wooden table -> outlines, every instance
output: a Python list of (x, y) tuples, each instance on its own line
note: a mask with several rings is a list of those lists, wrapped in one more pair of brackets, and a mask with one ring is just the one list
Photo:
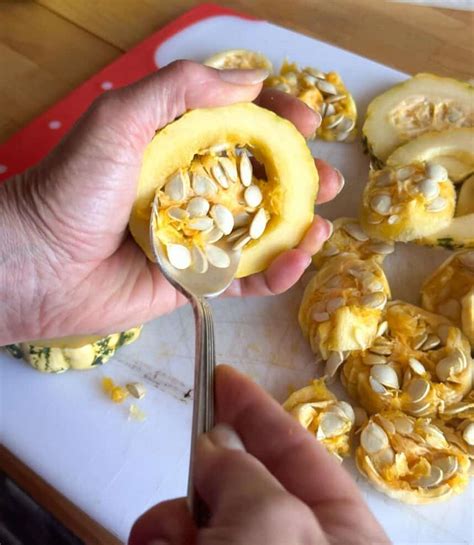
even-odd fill
[[(0, 142), (5, 140), (17, 130), (80, 83), (154, 31), (197, 3), (191, 0), (175, 0), (171, 2), (156, 0), (43, 0), (32, 1), (3, 0), (0, 5)], [(474, 76), (470, 71), (474, 57), (474, 13), (412, 6), (374, 0), (232, 0), (227, 2), (217, 2), (337, 45), (372, 59), (410, 73), (425, 71), (467, 79)], [(117, 545), (118, 541), (92, 521), (4, 449), (0, 448), (0, 467), (89, 545)]]

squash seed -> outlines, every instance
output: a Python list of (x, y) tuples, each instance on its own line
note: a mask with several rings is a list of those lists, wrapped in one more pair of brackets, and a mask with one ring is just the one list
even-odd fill
[(355, 120), (351, 119), (345, 116), (338, 126), (337, 129), (340, 133), (350, 133), (353, 129), (355, 126)]
[(333, 244), (326, 243), (321, 253), (324, 257), (331, 257), (340, 253), (340, 250)]
[(326, 129), (332, 129), (339, 125), (343, 120), (344, 118), (344, 114), (339, 114), (334, 116), (332, 120), (328, 120), (331, 118), (327, 117), (325, 119), (329, 121), (324, 125)]
[(176, 206), (174, 206), (167, 209), (167, 216), (173, 220), (179, 221), (183, 221), (189, 218), (189, 214), (187, 211)]
[(387, 301), (387, 296), (382, 292), (375, 292), (364, 295), (361, 299), (361, 304), (364, 306), (375, 309), (382, 309), (385, 305)]
[(241, 237), (241, 238), (236, 241), (232, 247), (232, 250), (236, 251), (240, 250), (252, 240), (250, 236), (245, 234)]
[(385, 356), (371, 353), (368, 353), (363, 355), (363, 363), (366, 365), (382, 365), (387, 363), (387, 359)]
[(430, 388), (430, 384), (427, 380), (420, 378), (416, 378), (411, 381), (408, 385), (406, 389), (407, 394), (409, 395), (413, 403), (418, 403), (427, 397), (426, 396), (429, 394)]
[(146, 392), (146, 390), (143, 384), (138, 382), (132, 382), (134, 383), (130, 383), (126, 384), (126, 388), (131, 395), (137, 399), (141, 399), (145, 396)]
[(250, 225), (249, 232), (250, 237), (255, 240), (261, 237), (265, 230), (268, 220), (266, 214), (265, 209), (261, 208), (254, 216)]
[(377, 194), (371, 199), (370, 204), (371, 208), (376, 212), (382, 215), (389, 215), (392, 204), (392, 201), (390, 196), (386, 194)]
[(242, 227), (237, 229), (236, 229), (229, 235), (226, 237), (227, 242), (231, 242), (240, 238), (245, 234), (247, 233), (247, 229), (246, 227)]
[(393, 225), (399, 222), (400, 218), (400, 216), (393, 214), (388, 217), (387, 222), (389, 225)]
[(443, 324), (438, 327), (437, 332), (442, 344), (446, 345), (449, 333), (449, 332), (451, 328), (452, 327), (447, 324)]
[(383, 336), (388, 330), (388, 323), (387, 321), (383, 321), (379, 324), (376, 335), (379, 337)]
[(363, 242), (369, 240), (369, 236), (365, 233), (358, 223), (348, 223), (343, 226), (343, 230), (353, 238), (358, 241)]
[(181, 270), (186, 269), (191, 265), (191, 253), (187, 247), (179, 244), (166, 244), (167, 256), (169, 261), (172, 266), (176, 268)]
[(419, 375), (423, 375), (427, 372), (424, 366), (418, 359), (414, 358), (409, 358), (409, 365), (415, 374)]
[(442, 197), (437, 197), (430, 203), (425, 206), (426, 210), (432, 212), (439, 212), (445, 209), (447, 205), (447, 200)]
[(448, 480), (457, 472), (458, 468), (458, 462), (456, 456), (447, 456), (437, 459), (432, 462), (432, 466), (437, 467), (442, 471), (444, 476), (444, 480)]
[(362, 432), (360, 439), (361, 445), (368, 454), (374, 454), (385, 448), (389, 447), (389, 440), (387, 435), (385, 431), (377, 424), (373, 422), (369, 422)]
[(330, 316), (328, 312), (312, 312), (311, 315), (312, 320), (313, 320), (316, 322), (325, 322), (325, 321), (329, 320)]
[(319, 79), (316, 83), (317, 88), (322, 92), (326, 94), (335, 95), (339, 94), (335, 86), (329, 82)]
[(208, 261), (205, 254), (202, 249), (198, 245), (194, 245), (191, 250), (192, 258), (192, 269), (196, 272), (200, 274), (204, 274), (208, 269)]
[(251, 216), (247, 212), (243, 212), (234, 216), (234, 227), (237, 228), (247, 226), (250, 222)]
[(369, 376), (369, 383), (371, 388), (374, 392), (378, 394), (385, 395), (387, 392), (386, 388), (377, 380), (373, 378), (375, 377)]
[(415, 339), (413, 341), (413, 346), (414, 350), (418, 350), (424, 343), (427, 339), (428, 338), (428, 334), (425, 332), (415, 337)]
[(403, 416), (394, 419), (393, 423), (398, 434), (405, 435), (412, 433), (414, 429), (414, 425), (412, 421), (409, 417)]
[(436, 366), (436, 374), (441, 381), (445, 381), (450, 379), (454, 375), (460, 372), (462, 368), (463, 363), (458, 354), (452, 354), (444, 358), (439, 361)]
[(198, 196), (206, 197), (210, 197), (214, 196), (217, 192), (218, 188), (214, 181), (201, 173), (194, 173), (192, 180), (192, 186), (194, 193)]
[(341, 366), (345, 359), (343, 353), (338, 351), (332, 351), (326, 363), (325, 372), (329, 377), (333, 377), (336, 373), (339, 367)]
[(396, 176), (399, 181), (404, 181), (411, 177), (415, 172), (415, 168), (411, 166), (406, 166), (399, 168), (396, 172)]
[(247, 188), (252, 183), (252, 179), (253, 171), (252, 164), (247, 154), (243, 153), (240, 159), (239, 171), (240, 175), (240, 179), (243, 185)]
[(226, 157), (219, 158), (219, 163), (224, 171), (228, 179), (232, 182), (237, 182), (239, 179), (239, 177), (236, 165), (230, 158)]
[(205, 231), (210, 230), (214, 226), (214, 222), (212, 218), (205, 216), (207, 217), (200, 217), (192, 218), (188, 223), (189, 228), (190, 228), (197, 231)]
[(441, 341), (439, 337), (433, 334), (429, 334), (426, 340), (421, 347), (421, 350), (426, 351), (431, 350), (439, 346), (441, 342)]
[(370, 372), (370, 376), (383, 386), (394, 389), (399, 389), (399, 381), (398, 376), (394, 369), (387, 365), (382, 365), (376, 364), (371, 367)]
[(378, 187), (386, 187), (390, 186), (395, 182), (392, 178), (392, 174), (390, 171), (384, 170), (380, 170), (376, 175), (375, 186)]
[(332, 104), (336, 102), (338, 102), (346, 98), (346, 95), (342, 94), (335, 94), (337, 95), (328, 96), (325, 100), (326, 103), (328, 104)]
[(205, 253), (208, 260), (210, 264), (217, 268), (227, 268), (230, 264), (230, 258), (228, 254), (220, 248), (211, 244), (207, 244), (205, 247)]
[(417, 184), (418, 189), (423, 195), (427, 200), (432, 200), (439, 196), (440, 192), (439, 184), (431, 179), (425, 179)]
[(336, 403), (335, 407), (339, 407), (343, 412), (347, 418), (353, 425), (355, 421), (355, 414), (354, 410), (350, 404), (342, 400)]
[(377, 355), (388, 356), (392, 353), (392, 348), (390, 345), (384, 344), (375, 344), (369, 348), (369, 352)]
[(165, 185), (164, 190), (165, 194), (172, 200), (178, 202), (186, 199), (188, 195), (189, 191), (189, 175), (185, 172), (179, 171), (173, 175)]
[(439, 182), (448, 179), (448, 173), (446, 169), (442, 165), (435, 163), (427, 163), (426, 166), (425, 173), (428, 178), (436, 182)]
[(244, 194), (244, 199), (246, 203), (249, 207), (255, 208), (259, 206), (263, 199), (262, 193), (260, 189), (257, 185), (252, 184), (245, 189)]
[(323, 72), (312, 67), (306, 67), (303, 71), (313, 76), (318, 79), (323, 80), (327, 79), (326, 78), (326, 74)]
[(436, 466), (432, 466), (429, 475), (423, 476), (417, 479), (416, 484), (418, 487), (425, 488), (432, 488), (439, 485), (443, 479), (443, 472), (440, 468)]
[(202, 197), (193, 197), (188, 203), (186, 209), (190, 217), (199, 217), (206, 216), (209, 211), (210, 205), (206, 199)]
[(214, 178), (219, 184), (222, 188), (227, 189), (229, 188), (229, 180), (220, 164), (217, 163), (211, 167), (211, 172), (214, 177)]
[(474, 422), (470, 422), (463, 431), (463, 438), (466, 443), (471, 446), (474, 446)]
[(326, 310), (330, 315), (345, 304), (345, 299), (342, 297), (337, 297), (333, 299), (330, 299), (327, 303), (326, 308)]
[(375, 418), (379, 424), (384, 430), (387, 434), (392, 435), (396, 434), (396, 430), (395, 426), (392, 421), (380, 414), (376, 414)]
[(234, 218), (231, 212), (224, 205), (220, 204), (215, 204), (211, 209), (210, 215), (214, 220), (217, 226), (225, 235), (229, 235), (232, 231), (234, 227)]
[(351, 131), (348, 131), (340, 132), (340, 130), (338, 127), (338, 131), (335, 137), (335, 140), (338, 142), (342, 142), (346, 140), (351, 134)]
[(338, 415), (330, 412), (327, 412), (322, 414), (316, 436), (317, 439), (322, 440), (320, 439), (335, 437), (343, 433), (345, 428), (346, 424), (345, 420)]
[(206, 243), (211, 244), (215, 243), (216, 242), (222, 238), (224, 234), (223, 233), (218, 227), (213, 227), (213, 228), (204, 234)]
[(427, 414), (432, 411), (431, 410), (431, 404), (430, 402), (426, 402), (422, 404), (418, 403), (413, 403), (408, 407), (406, 407), (407, 412), (414, 416), (422, 416)]
[(394, 252), (394, 244), (380, 241), (381, 242), (374, 242), (370, 243), (367, 247), (368, 250), (374, 253), (382, 255), (388, 255)]

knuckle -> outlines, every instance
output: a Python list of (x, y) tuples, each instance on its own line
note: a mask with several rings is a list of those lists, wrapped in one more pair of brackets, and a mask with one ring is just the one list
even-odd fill
[(169, 70), (175, 72), (181, 76), (186, 79), (192, 78), (201, 73), (205, 68), (204, 66), (196, 62), (184, 59), (178, 59), (169, 64)]

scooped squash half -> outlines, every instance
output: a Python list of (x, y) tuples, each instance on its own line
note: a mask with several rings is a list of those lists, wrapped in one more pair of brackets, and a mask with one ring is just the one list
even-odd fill
[[(149, 239), (149, 226), (152, 202), (157, 194), (159, 201), (161, 241), (167, 245), (169, 259), (180, 267), (200, 265), (200, 272), (204, 272), (204, 266), (225, 266), (225, 260), (215, 243), (219, 238), (233, 240), (235, 249), (243, 249), (236, 277), (244, 277), (263, 270), (282, 252), (294, 247), (299, 243), (313, 220), (315, 200), (318, 188), (318, 174), (310, 151), (304, 138), (290, 122), (267, 110), (250, 103), (242, 103), (230, 106), (190, 111), (158, 132), (145, 150), (136, 197), (129, 224), (132, 235), (149, 258), (153, 260)], [(264, 166), (265, 172), (257, 175), (249, 158), (249, 153)]]
[(373, 100), (369, 105), (366, 119), (362, 131), (369, 153), (381, 162), (384, 163), (392, 152), (402, 144), (419, 136), (428, 131), (443, 131), (451, 128), (474, 127), (474, 87), (468, 83), (425, 73), (421, 73), (400, 84), (393, 87)]
[(90, 369), (107, 362), (121, 346), (132, 343), (140, 336), (141, 326), (119, 333), (111, 334), (104, 337), (96, 336), (78, 336), (44, 340), (38, 340), (9, 345), (4, 348), (15, 357), (24, 360), (40, 372), (61, 373), (70, 369), (81, 370)]
[(461, 217), (470, 214), (474, 214), (474, 175), (472, 175), (463, 182), (458, 195), (457, 203), (455, 213), (455, 217)]
[(410, 163), (416, 160), (440, 164), (447, 170), (450, 180), (455, 183), (461, 182), (469, 175), (474, 172), (474, 128), (456, 128), (438, 132), (432, 132), (426, 133), (397, 148), (388, 158), (386, 162), (388, 166), (396, 166)]

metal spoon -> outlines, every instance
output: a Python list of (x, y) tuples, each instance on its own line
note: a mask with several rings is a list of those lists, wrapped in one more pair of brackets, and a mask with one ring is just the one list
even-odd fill
[(215, 348), (214, 329), (211, 309), (206, 299), (218, 296), (230, 285), (235, 276), (240, 260), (241, 252), (232, 250), (230, 244), (221, 239), (216, 245), (228, 252), (230, 259), (230, 265), (226, 268), (216, 268), (209, 264), (208, 270), (202, 274), (195, 272), (191, 269), (180, 270), (172, 266), (167, 257), (164, 245), (159, 242), (155, 235), (158, 228), (158, 198), (156, 195), (152, 207), (152, 212), (150, 222), (150, 244), (157, 263), (166, 279), (191, 302), (194, 314), (196, 335), (195, 339), (195, 365), (194, 388), (193, 417), (190, 461), (188, 483), (188, 500), (191, 512), (198, 527), (205, 525), (208, 519), (208, 514), (206, 506), (194, 489), (194, 461), (196, 440), (202, 434), (212, 429), (214, 425), (214, 392)]

